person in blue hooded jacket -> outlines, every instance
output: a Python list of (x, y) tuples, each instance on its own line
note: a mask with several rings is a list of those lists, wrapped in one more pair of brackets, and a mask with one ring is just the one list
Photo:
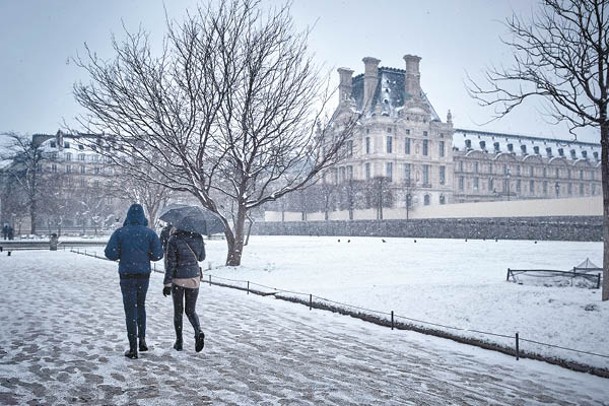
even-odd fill
[(105, 248), (105, 256), (111, 260), (119, 260), (119, 273), (129, 344), (129, 350), (125, 351), (125, 356), (133, 359), (138, 358), (138, 343), (140, 352), (149, 350), (145, 340), (146, 334), (146, 317), (145, 302), (151, 271), (150, 261), (157, 261), (163, 258), (163, 251), (160, 240), (155, 231), (148, 227), (148, 222), (145, 216), (143, 208), (140, 204), (132, 204), (128, 210), (127, 215), (122, 227), (114, 231)]

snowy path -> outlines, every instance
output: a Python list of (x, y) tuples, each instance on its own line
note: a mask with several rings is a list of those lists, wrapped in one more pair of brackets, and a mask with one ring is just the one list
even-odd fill
[(327, 405), (555, 405), (609, 405), (609, 380), (529, 360), (517, 361), (511, 357), (409, 332), (399, 332), (322, 311), (309, 311), (306, 307), (223, 288), (203, 286), (198, 307), (207, 336), (206, 347), (201, 354), (194, 353), (194, 340), (188, 339), (181, 354), (173, 350), (172, 310), (170, 300), (161, 295), (161, 274), (154, 274), (148, 297), (148, 341), (151, 351), (141, 354), (140, 360), (128, 360), (122, 356), (126, 343), (122, 306), (115, 264), (64, 252), (40, 253), (14, 252), (12, 257), (0, 256), (0, 283), (2, 287), (0, 317), (0, 404), (113, 404), (172, 405), (206, 404)]

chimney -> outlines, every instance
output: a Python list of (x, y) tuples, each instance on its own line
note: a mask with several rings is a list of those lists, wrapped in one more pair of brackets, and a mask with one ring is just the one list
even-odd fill
[(420, 78), (419, 63), (421, 59), (419, 56), (411, 55), (406, 55), (402, 58), (406, 61), (405, 87), (405, 91), (412, 96), (415, 101), (419, 100), (421, 95)]
[(338, 68), (337, 71), (339, 74), (340, 79), (339, 88), (339, 104), (347, 100), (351, 97), (352, 89), (352, 75), (354, 71), (350, 69), (346, 68)]
[(62, 131), (60, 130), (58, 130), (56, 134), (56, 140), (58, 147), (59, 150), (63, 150), (64, 146), (64, 135)]
[(372, 99), (378, 83), (378, 65), (381, 61), (377, 59), (372, 57), (366, 57), (362, 60), (365, 66), (364, 77), (364, 85), (363, 106), (363, 110), (367, 109), (371, 103)]

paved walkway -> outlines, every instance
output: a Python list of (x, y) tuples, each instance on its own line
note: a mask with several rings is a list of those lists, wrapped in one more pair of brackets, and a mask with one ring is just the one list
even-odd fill
[(161, 295), (161, 274), (153, 275), (148, 298), (148, 343), (151, 349), (137, 360), (129, 360), (122, 356), (126, 344), (123, 315), (115, 264), (62, 252), (33, 254), (19, 251), (10, 257), (0, 256), (1, 307), (0, 312), (0, 405), (64, 405), (73, 404), (108, 405), (491, 405), (609, 405), (609, 380), (529, 360), (517, 361), (511, 357), (414, 333), (393, 331), (346, 317), (229, 289), (203, 286), (198, 307), (207, 336), (206, 347), (202, 353), (194, 353), (194, 339), (188, 339), (182, 352), (173, 351), (172, 311), (170, 299)]

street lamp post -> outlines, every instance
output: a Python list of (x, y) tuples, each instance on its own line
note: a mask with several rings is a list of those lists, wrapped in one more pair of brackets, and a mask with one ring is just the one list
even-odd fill
[(510, 184), (511, 172), (509, 168), (508, 167), (506, 175), (507, 181), (507, 191), (506, 189), (507, 195), (507, 201), (510, 201)]
[(555, 188), (556, 198), (559, 198), (560, 188), (560, 186), (558, 182), (555, 183)]

